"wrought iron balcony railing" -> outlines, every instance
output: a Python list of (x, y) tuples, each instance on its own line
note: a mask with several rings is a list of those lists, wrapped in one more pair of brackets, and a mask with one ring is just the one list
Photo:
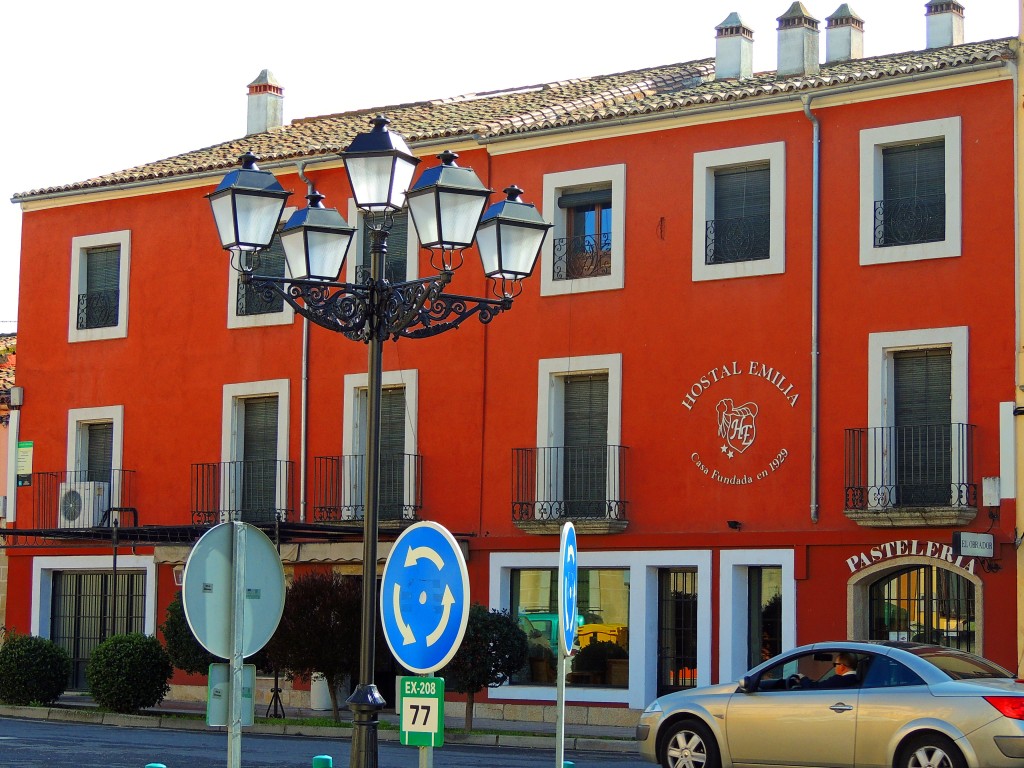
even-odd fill
[(19, 526), (39, 530), (87, 529), (97, 527), (108, 527), (114, 524), (121, 526), (139, 526), (138, 513), (133, 500), (134, 471), (119, 469), (104, 473), (84, 471), (32, 473), (29, 485), (17, 488), (20, 503), (31, 510), (31, 519)]
[(845, 509), (850, 510), (883, 510), (897, 508), (943, 507), (948, 508), (977, 507), (977, 487), (974, 476), (973, 455), (974, 425), (958, 423), (913, 426), (897, 426), (847, 429), (845, 453)]
[(514, 521), (557, 520), (625, 520), (627, 504), (626, 489), (626, 446), (597, 446), (522, 448), (513, 450), (513, 491), (512, 512)]
[(585, 235), (569, 238), (557, 238), (553, 240), (553, 280), (566, 280), (603, 276), (611, 274), (611, 231), (595, 235)]
[[(362, 520), (364, 512), (365, 455), (314, 457), (313, 521), (327, 523)], [(381, 454), (379, 476), (379, 524), (399, 524), (416, 522), (422, 506), (422, 456), (417, 454)]]
[(945, 238), (945, 193), (875, 201), (874, 218), (874, 247), (884, 247), (940, 241)]
[(78, 295), (77, 326), (78, 330), (116, 326), (118, 322), (119, 300), (119, 291), (115, 289), (86, 292)]
[(214, 525), (223, 521), (242, 521), (256, 524), (275, 522), (296, 522), (292, 482), (293, 461), (251, 460), (192, 464), (191, 492), (192, 522), (197, 525)]
[(741, 217), (710, 220), (706, 221), (706, 264), (723, 264), (768, 259), (770, 255), (770, 215), (752, 215)]

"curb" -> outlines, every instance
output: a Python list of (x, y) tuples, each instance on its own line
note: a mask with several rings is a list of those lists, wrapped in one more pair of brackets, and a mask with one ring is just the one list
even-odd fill
[[(169, 716), (128, 715), (84, 709), (0, 705), (0, 717), (67, 722), (76, 722), (117, 727), (146, 727), (166, 730), (199, 731), (218, 730), (207, 725), (204, 720)], [(445, 732), (444, 743), (474, 746), (512, 747), (534, 749), (554, 749), (555, 734), (507, 734), (465, 733), (457, 729)], [(286, 722), (278, 723), (260, 723), (246, 727), (245, 731), (252, 734), (331, 739), (351, 739), (351, 729), (297, 724)], [(639, 751), (636, 740), (620, 739), (605, 739), (583, 736), (566, 736), (565, 749), (574, 751), (611, 752), (638, 755)], [(400, 732), (392, 730), (378, 730), (379, 742), (399, 742)]]

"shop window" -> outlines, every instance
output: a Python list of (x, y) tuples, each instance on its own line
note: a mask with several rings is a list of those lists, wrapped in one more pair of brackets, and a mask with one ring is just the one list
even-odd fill
[[(627, 569), (587, 568), (578, 570), (577, 587), (577, 635), (580, 648), (568, 663), (567, 683), (573, 686), (627, 688), (629, 679), (629, 574)], [(511, 684), (554, 685), (556, 681), (559, 623), (557, 599), (557, 569), (518, 569), (511, 572), (511, 611), (528, 636), (529, 658), (524, 668), (512, 679)]]
[(747, 569), (748, 585), (748, 667), (753, 667), (781, 653), (782, 649), (782, 567), (752, 566)]
[(871, 584), (869, 591), (869, 612), (870, 640), (895, 640), (930, 643), (970, 652), (977, 650), (975, 604), (975, 586), (969, 579), (953, 571), (937, 566), (913, 566), (888, 575)]
[(696, 569), (660, 569), (658, 577), (659, 584), (657, 686), (659, 696), (673, 691), (696, 686), (698, 674), (698, 574)]

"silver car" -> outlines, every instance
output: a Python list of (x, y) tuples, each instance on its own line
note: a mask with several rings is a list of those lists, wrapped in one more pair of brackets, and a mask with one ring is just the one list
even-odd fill
[(829, 766), (835, 768), (1024, 768), (1024, 685), (1012, 673), (981, 657), (950, 648), (904, 642), (830, 642), (801, 646), (758, 665), (737, 682), (675, 692), (653, 700), (640, 718), (636, 731), (642, 757), (668, 768), (729, 768), (733, 766)]

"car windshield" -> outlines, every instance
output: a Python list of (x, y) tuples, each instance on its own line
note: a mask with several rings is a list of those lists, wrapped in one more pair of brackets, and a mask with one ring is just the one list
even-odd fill
[(1015, 676), (1007, 670), (983, 658), (952, 649), (930, 646), (907, 650), (929, 662), (941, 670), (952, 679), (956, 680), (990, 678), (1014, 678)]

